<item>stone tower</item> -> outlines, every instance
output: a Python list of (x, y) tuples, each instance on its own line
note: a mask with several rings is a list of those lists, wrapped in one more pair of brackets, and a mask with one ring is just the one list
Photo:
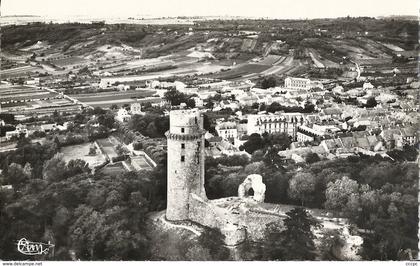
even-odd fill
[(190, 200), (191, 194), (195, 194), (204, 200), (207, 200), (204, 187), (204, 138), (203, 117), (197, 108), (189, 110), (174, 110), (170, 112), (170, 130), (166, 132), (167, 142), (168, 166), (167, 177), (167, 200), (166, 219), (175, 221), (184, 220), (189, 220)]

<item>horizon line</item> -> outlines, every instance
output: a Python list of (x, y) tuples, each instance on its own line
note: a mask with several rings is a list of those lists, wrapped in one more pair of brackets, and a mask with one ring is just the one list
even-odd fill
[(359, 15), (351, 15), (332, 17), (291, 17), (285, 18), (270, 16), (257, 16), (235, 15), (172, 15), (168, 16), (162, 15), (163, 16), (143, 14), (145, 15), (95, 15), (75, 14), (71, 14), (64, 16), (45, 15), (27, 14), (13, 14), (11, 15), (2, 15), (0, 18), (12, 17), (35, 17), (49, 19), (66, 19), (80, 17), (96, 19), (99, 18), (124, 18), (128, 19), (132, 18), (147, 19), (154, 19), (177, 18), (207, 18), (222, 17), (231, 18), (248, 19), (255, 20), (259, 19), (276, 20), (303, 20), (326, 19), (353, 18), (373, 18), (400, 17), (413, 17), (419, 18), (419, 15), (407, 14), (397, 14), (377, 15), (373, 16)]

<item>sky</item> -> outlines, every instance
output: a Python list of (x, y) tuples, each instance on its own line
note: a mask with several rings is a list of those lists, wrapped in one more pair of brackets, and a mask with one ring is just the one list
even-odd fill
[(61, 18), (78, 16), (99, 17), (114, 17), (147, 16), (157, 17), (168, 16), (235, 16), (281, 18), (327, 18), (349, 16), (375, 16), (398, 15), (418, 15), (419, 5), (417, 0), (257, 0), (158, 0), (34, 0), (1, 0), (1, 15), (36, 15), (55, 18)]

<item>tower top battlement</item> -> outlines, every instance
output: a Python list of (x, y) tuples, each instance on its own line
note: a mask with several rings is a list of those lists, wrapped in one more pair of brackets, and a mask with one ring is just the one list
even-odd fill
[(203, 130), (203, 118), (201, 112), (197, 109), (190, 109), (186, 110), (174, 110), (170, 111), (170, 128), (169, 132), (173, 134), (186, 134), (197, 133)]

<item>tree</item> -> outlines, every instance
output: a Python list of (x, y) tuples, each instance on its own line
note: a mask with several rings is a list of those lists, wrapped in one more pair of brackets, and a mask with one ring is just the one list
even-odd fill
[(33, 169), (30, 163), (28, 162), (27, 162), (24, 167), (23, 170), (23, 172), (26, 177), (26, 178), (31, 179), (32, 177), (32, 173)]
[(82, 205), (76, 209), (74, 214), (77, 219), (71, 227), (69, 228), (70, 232), (70, 240), (73, 244), (73, 246), (77, 253), (79, 258), (84, 259), (93, 259), (98, 258), (98, 247), (101, 243), (105, 242), (106, 234), (107, 226), (106, 228), (105, 221), (106, 217), (89, 206)]
[(315, 104), (314, 106), (311, 102), (307, 101), (304, 106), (303, 112), (306, 113), (313, 113), (315, 110)]
[(288, 195), (293, 199), (298, 200), (300, 201), (302, 206), (311, 199), (313, 198), (313, 194), (315, 190), (315, 184), (316, 182), (315, 177), (313, 174), (304, 172), (298, 172), (294, 177), (289, 180), (289, 186)]
[(243, 145), (243, 149), (250, 154), (251, 154), (255, 151), (264, 147), (264, 143), (262, 138), (261, 137), (258, 133), (254, 133), (250, 135), (248, 141), (246, 141)]
[(262, 136), (264, 140), (264, 145), (267, 146), (275, 146), (279, 149), (277, 150), (285, 150), (289, 148), (291, 143), (291, 140), (289, 136), (285, 133), (278, 133), (268, 134), (266, 131)]
[[(316, 250), (314, 240), (316, 237), (312, 230), (321, 228), (321, 224), (304, 209), (299, 207), (293, 209), (286, 213), (287, 217), (284, 221), (285, 230), (279, 232), (278, 226), (274, 225), (274, 226), (274, 230), (269, 228), (267, 233), (269, 241), (266, 246), (269, 259), (280, 260), (314, 260), (316, 256)], [(272, 224), (268, 226), (273, 228)]]
[(263, 157), (263, 160), (266, 165), (279, 169), (280, 168), (282, 168), (282, 159), (278, 154), (278, 153), (280, 149), (277, 144), (276, 146), (272, 147), (267, 147), (266, 150), (267, 150)]
[(311, 153), (307, 154), (305, 159), (306, 163), (310, 164), (320, 161), (320, 159), (317, 153), (309, 152)]
[(340, 179), (335, 181), (336, 182), (331, 182), (327, 184), (327, 188), (325, 193), (326, 197), (325, 207), (330, 210), (343, 211), (350, 197), (354, 193), (358, 193), (359, 186), (357, 181), (351, 179), (345, 176)]
[(28, 178), (27, 174), (26, 176), (24, 170), (21, 165), (16, 163), (13, 163), (8, 166), (7, 173), (8, 183), (12, 185), (15, 189), (22, 186), (24, 183)]
[(322, 261), (323, 260), (334, 260), (332, 261), (346, 259), (342, 257), (341, 248), (345, 245), (345, 241), (342, 236), (342, 232), (338, 230), (330, 229), (325, 232), (322, 237), (320, 241), (320, 245), (319, 248)]
[(367, 103), (366, 101), (365, 107), (369, 108), (373, 108), (374, 107), (378, 104), (375, 98), (376, 97), (370, 97), (367, 99)]
[(73, 121), (74, 121), (74, 123), (78, 124), (82, 124), (86, 123), (86, 119), (87, 120), (85, 115), (81, 113), (77, 113), (79, 114), (76, 114)]
[(196, 105), (195, 100), (191, 98), (187, 98), (185, 102), (188, 108), (194, 108)]
[(272, 203), (286, 203), (287, 201), (288, 177), (286, 173), (281, 169), (274, 168), (270, 166), (267, 170), (267, 167), (262, 174), (264, 184), (266, 184), (265, 201)]
[(267, 78), (264, 78), (261, 84), (262, 89), (266, 89), (271, 88), (276, 86), (276, 79), (273, 77), (271, 76)]
[(93, 110), (89, 109), (88, 112), (89, 114), (93, 115), (97, 115), (106, 114), (107, 111), (100, 107), (95, 107)]
[(153, 138), (158, 138), (163, 137), (166, 131), (169, 130), (169, 116), (162, 116), (154, 114), (147, 114), (143, 116), (141, 115), (133, 115), (129, 122), (128, 127), (133, 130), (137, 131), (146, 136)]
[(44, 179), (50, 183), (59, 181), (63, 180), (66, 176), (67, 172), (67, 166), (63, 158), (63, 154), (59, 153), (57, 153), (54, 157), (44, 163), (43, 170), (43, 179)]
[[(181, 104), (182, 103), (186, 103), (186, 104), (191, 106), (193, 104), (190, 102), (188, 102), (189, 97), (185, 94), (181, 92), (180, 92), (174, 88), (171, 88), (166, 92), (164, 96), (166, 100), (170, 102), (172, 106), (176, 106)], [(194, 105), (195, 107), (195, 103), (194, 101)]]
[(73, 176), (84, 173), (88, 173), (91, 171), (89, 167), (89, 165), (86, 161), (79, 159), (71, 159), (67, 164), (67, 173), (65, 173), (69, 176)]
[(98, 115), (97, 120), (99, 124), (103, 126), (109, 128), (107, 129), (112, 129), (114, 126), (115, 120), (113, 114), (109, 113), (105, 113), (107, 114), (102, 114)]
[(87, 128), (88, 138), (89, 141), (93, 141), (97, 139), (102, 138), (108, 137), (110, 130), (106, 127), (102, 125), (101, 125), (97, 127), (87, 124), (89, 125), (85, 128)]
[(89, 151), (88, 155), (93, 156), (95, 156), (97, 153), (97, 148), (94, 144), (90, 145), (89, 150)]
[(229, 251), (225, 246), (224, 240), (225, 238), (223, 234), (221, 233), (219, 229), (215, 228), (206, 228), (201, 234), (198, 238), (198, 243), (203, 247), (207, 249), (208, 249), (209, 253), (212, 257), (213, 260), (219, 260), (217, 261), (227, 260), (229, 257), (230, 252)]

